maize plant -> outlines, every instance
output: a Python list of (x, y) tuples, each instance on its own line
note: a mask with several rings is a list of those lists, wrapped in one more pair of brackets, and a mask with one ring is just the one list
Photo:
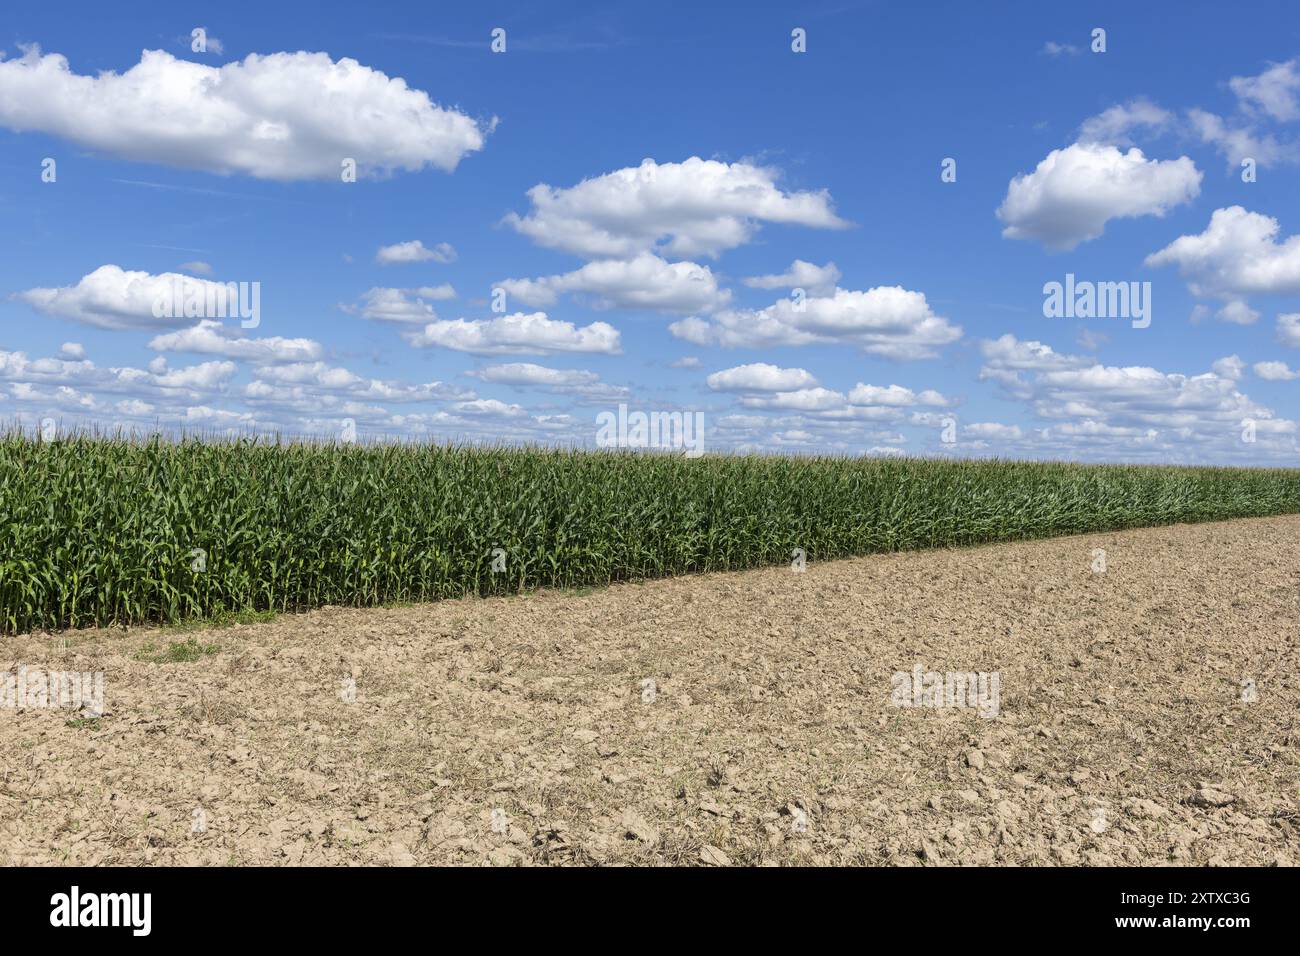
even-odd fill
[(173, 622), (248, 611), (294, 611), (327, 604), (362, 606), (571, 587), (788, 562), (797, 548), (809, 562), (884, 551), (959, 546), (1154, 525), (1300, 512), (1300, 470), (1091, 465), (991, 460), (864, 459), (839, 457), (679, 456), (622, 452), (406, 444), (350, 445), (269, 440), (137, 439), (80, 434), (43, 442), (14, 431), (0, 437), (0, 631)]

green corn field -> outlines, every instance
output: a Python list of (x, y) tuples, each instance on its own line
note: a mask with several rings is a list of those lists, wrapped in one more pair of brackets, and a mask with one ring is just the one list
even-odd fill
[(361, 606), (578, 586), (788, 562), (799, 548), (809, 562), (872, 552), (973, 544), (1152, 525), (1300, 512), (1300, 470), (1111, 466), (981, 460), (731, 457), (401, 444), (362, 446), (246, 440), (138, 440), (81, 435), (44, 443), (14, 431), (0, 437), (0, 630), (9, 633), (82, 626), (172, 622), (249, 611), (291, 611), (329, 604)]

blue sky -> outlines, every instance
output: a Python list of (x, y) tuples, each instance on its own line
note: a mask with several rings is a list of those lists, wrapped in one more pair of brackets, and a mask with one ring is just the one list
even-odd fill
[[(703, 412), (708, 450), (1002, 456), (1121, 461), (1295, 464), (1300, 402), (1300, 188), (1300, 18), (1283, 3), (1122, 4), (602, 4), (120, 4), (111, 18), (88, 2), (11, 7), (0, 24), (0, 217), (0, 418), (113, 428), (335, 434), (351, 420), (359, 436), (594, 444), (599, 412), (616, 408)], [(1045, 318), (1043, 285), (1071, 274), (1087, 282), (1150, 283), (1150, 326), (1119, 318)], [(260, 285), (258, 326), (225, 316), (158, 318), (150, 307), (176, 276)], [(357, 182), (342, 181), (342, 160), (356, 160)], [(792, 50), (793, 29), (806, 30), (806, 53)], [(495, 28), (505, 29), (505, 52), (490, 50)], [(946, 158), (956, 160), (956, 181), (940, 179)], [(1105, 29), (1105, 52), (1093, 52), (1093, 29)], [(200, 26), (208, 49), (191, 49)]]

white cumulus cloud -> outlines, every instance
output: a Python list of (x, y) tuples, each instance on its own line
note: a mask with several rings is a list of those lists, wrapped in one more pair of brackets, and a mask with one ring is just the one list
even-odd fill
[(1078, 143), (1049, 153), (1031, 174), (1015, 176), (996, 215), (1005, 225), (1002, 235), (1007, 238), (1037, 240), (1052, 250), (1067, 250), (1102, 235), (1109, 220), (1152, 215), (1160, 217), (1177, 205), (1190, 201), (1199, 193), (1202, 174), (1188, 156), (1173, 160), (1148, 160), (1137, 147), (1123, 152), (1113, 146), (1090, 143)]
[(402, 264), (434, 261), (444, 264), (454, 262), (457, 257), (456, 250), (448, 243), (442, 241), (431, 248), (425, 247), (422, 241), (418, 239), (380, 247), (375, 256), (376, 262), (383, 265)]
[(226, 174), (240, 173), (271, 180), (340, 179), (343, 159), (355, 160), (359, 176), (383, 176), (398, 171), (416, 172), (431, 167), (451, 172), (467, 154), (481, 149), (491, 124), (482, 124), (463, 113), (435, 105), (428, 94), (347, 57), (335, 61), (325, 53), (296, 52), (256, 55), (218, 67), (178, 59), (161, 50), (143, 51), (140, 62), (124, 72), (105, 71), (93, 76), (74, 73), (65, 57), (28, 46), (18, 59), (0, 60), (0, 124), (19, 131), (40, 131), (120, 158)]
[(748, 242), (764, 222), (824, 228), (842, 228), (848, 225), (836, 215), (827, 191), (785, 192), (776, 185), (777, 171), (741, 162), (729, 163), (692, 157), (681, 163), (658, 163), (648, 158), (638, 167), (627, 167), (562, 189), (539, 183), (527, 192), (533, 208), (524, 216), (510, 213), (505, 222), (543, 246), (565, 250), (587, 258), (626, 258), (650, 250), (677, 257), (712, 256)]
[(619, 332), (605, 322), (595, 322), (579, 328), (570, 322), (550, 319), (543, 311), (529, 314), (519, 313), (492, 319), (474, 320), (459, 319), (429, 323), (421, 331), (407, 335), (407, 340), (413, 347), (440, 347), (476, 354), (537, 354), (551, 352), (583, 352), (613, 354), (621, 353)]
[(1228, 379), (1237, 380), (1242, 377), (1245, 367), (1245, 363), (1238, 355), (1234, 354), (1219, 359), (1212, 363), (1211, 369), (1217, 374)]
[(730, 292), (719, 289), (715, 276), (708, 267), (691, 262), (670, 263), (651, 253), (643, 253), (626, 260), (614, 259), (591, 262), (569, 273), (533, 279), (505, 279), (497, 285), (527, 305), (534, 307), (552, 305), (560, 293), (579, 293), (594, 296), (597, 308), (647, 309), (681, 314), (702, 311), (712, 311), (725, 305), (730, 300)]
[(1279, 342), (1290, 347), (1300, 347), (1300, 313), (1290, 313), (1286, 314), (1279, 314), (1277, 318), (1276, 333)]
[(860, 346), (865, 352), (901, 359), (925, 358), (935, 356), (937, 349), (960, 338), (962, 329), (932, 312), (924, 294), (894, 286), (860, 291), (836, 289), (833, 295), (796, 300), (784, 298), (761, 310), (724, 310), (713, 316), (711, 322), (692, 316), (669, 325), (671, 334), (697, 345), (758, 348), (785, 345), (805, 345), (837, 342)]
[(1019, 426), (988, 422), (981, 422), (963, 426), (963, 432), (971, 438), (982, 439), (1017, 440), (1022, 437), (1022, 431)]
[(203, 320), (193, 327), (159, 335), (150, 340), (149, 347), (157, 351), (216, 355), (231, 359), (263, 363), (311, 361), (320, 358), (324, 351), (320, 343), (306, 338), (286, 338), (277, 336), (257, 338), (242, 336), (239, 329), (213, 320)]
[(203, 313), (185, 316), (187, 303), (228, 303), (223, 315), (237, 318), (240, 301), (237, 293), (227, 298), (231, 290), (226, 284), (175, 273), (152, 274), (141, 271), (130, 271), (109, 263), (82, 277), (75, 286), (45, 288), (39, 287), (16, 293), (16, 298), (29, 304), (42, 313), (107, 329), (140, 329), (175, 328), (189, 325)]
[(1278, 361), (1266, 361), (1254, 363), (1253, 370), (1257, 377), (1268, 380), (1292, 380), (1300, 378), (1300, 371), (1292, 371), (1285, 362)]
[(894, 384), (885, 387), (858, 383), (848, 394), (849, 403), (860, 406), (877, 406), (906, 407), (916, 405), (943, 407), (951, 404), (950, 400), (938, 392), (928, 389), (916, 394), (912, 389)]
[(1286, 62), (1274, 64), (1257, 76), (1249, 77), (1232, 77), (1229, 82), (1230, 88), (1246, 108), (1259, 111), (1277, 121), (1288, 122), (1300, 119), (1300, 58), (1294, 58)]
[(1085, 121), (1080, 128), (1080, 142), (1120, 146), (1132, 146), (1131, 132), (1140, 129), (1151, 135), (1157, 135), (1169, 129), (1175, 122), (1174, 115), (1144, 97), (1139, 97), (1124, 104), (1118, 104)]
[(833, 262), (820, 266), (801, 260), (795, 260), (784, 273), (744, 278), (743, 283), (748, 287), (762, 289), (790, 289), (803, 288), (808, 295), (821, 296), (833, 294), (841, 275), (839, 268)]
[(401, 288), (378, 287), (372, 288), (364, 295), (359, 306), (341, 306), (344, 310), (370, 320), (403, 324), (423, 324), (438, 318), (430, 302), (454, 299), (457, 294), (452, 286), (445, 283), (435, 287)]
[(707, 377), (706, 382), (709, 388), (716, 391), (740, 392), (757, 391), (789, 391), (816, 386), (816, 378), (809, 372), (801, 368), (783, 368), (765, 363), (754, 363), (739, 366), (713, 373)]
[[(1148, 266), (1177, 265), (1195, 295), (1234, 300), (1253, 294), (1294, 294), (1300, 291), (1300, 235), (1293, 235), (1279, 243), (1280, 224), (1274, 218), (1234, 206), (1215, 210), (1206, 229), (1201, 234), (1181, 236), (1164, 248), (1148, 256), (1145, 261)], [(1238, 313), (1236, 321), (1246, 316)]]
[(1058, 422), (1050, 427), (1053, 433), (1078, 437), (1121, 438), (1131, 442), (1149, 443), (1154, 440), (1200, 443), (1221, 449), (1238, 449), (1241, 422), (1252, 419), (1262, 435), (1289, 436), (1296, 432), (1295, 422), (1276, 417), (1271, 410), (1249, 399), (1239, 388), (1240, 366), (1229, 359), (1217, 361), (1215, 370), (1195, 375), (1165, 372), (1146, 366), (1108, 367), (1085, 357), (1061, 355), (1039, 342), (1022, 342), (1007, 334), (998, 340), (981, 343), (986, 361), (981, 377), (999, 381), (1009, 396), (1027, 404), (1036, 416)]

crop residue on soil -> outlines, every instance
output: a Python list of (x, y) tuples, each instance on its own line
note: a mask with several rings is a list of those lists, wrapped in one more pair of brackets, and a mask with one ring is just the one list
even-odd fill
[[(1300, 515), (841, 561), (623, 585), (592, 593), (551, 593), (383, 610), (333, 609), (192, 635), (147, 628), (6, 638), (0, 667), (104, 673), (106, 712), (98, 718), (65, 710), (0, 708), (0, 863), (99, 864), (855, 863), (860, 864), (1294, 864), (1300, 857)], [(924, 670), (997, 673), (1001, 692), (996, 718), (970, 708), (893, 707), (891, 678), (919, 664)], [(159, 653), (192, 637), (201, 653)]]

